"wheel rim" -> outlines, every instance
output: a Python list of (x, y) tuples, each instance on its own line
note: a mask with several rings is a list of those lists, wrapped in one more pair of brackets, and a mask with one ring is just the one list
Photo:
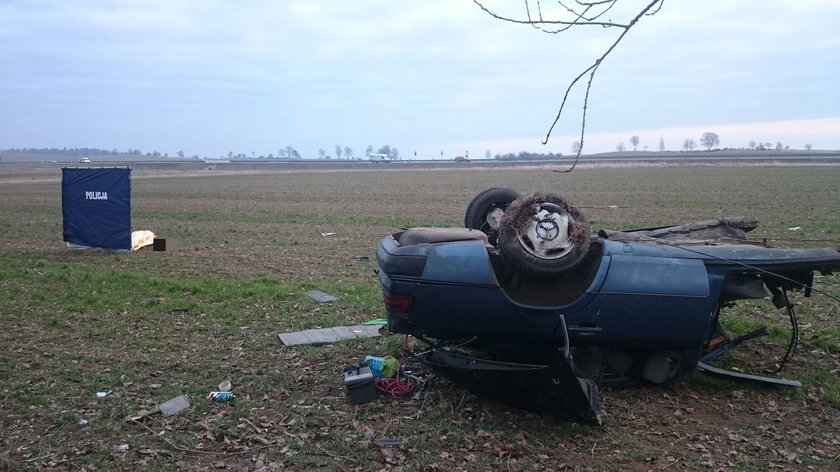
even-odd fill
[(504, 216), (504, 209), (495, 206), (486, 213), (483, 224), (481, 229), (484, 230), (490, 229), (491, 230), (495, 230), (499, 228), (501, 221)]
[(535, 204), (535, 214), (525, 227), (519, 231), (518, 238), (521, 245), (528, 253), (543, 259), (559, 259), (570, 253), (575, 244), (570, 239), (570, 235), (573, 231), (575, 224), (574, 219), (558, 205), (550, 203)]

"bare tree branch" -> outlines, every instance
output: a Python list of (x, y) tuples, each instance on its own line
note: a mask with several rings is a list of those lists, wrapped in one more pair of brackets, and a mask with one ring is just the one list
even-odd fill
[[(526, 0), (526, 12), (528, 19), (516, 19), (502, 16), (490, 10), (477, 0), (473, 0), (475, 4), (491, 16), (497, 19), (508, 22), (532, 26), (553, 25), (583, 25), (609, 27), (619, 27), (624, 28), (628, 26), (624, 24), (609, 22), (605, 22), (591, 21), (581, 22), (577, 19), (573, 21), (538, 19), (530, 19), (530, 10)], [(656, 0), (655, 4), (663, 0)]]
[(571, 91), (582, 78), (588, 75), (582, 110), (579, 147), (574, 162), (568, 170), (556, 172), (569, 172), (575, 168), (583, 149), (586, 121), (586, 115), (591, 88), (596, 72), (602, 63), (643, 16), (651, 16), (657, 13), (662, 7), (664, 0), (652, 0), (645, 6), (627, 23), (618, 23), (611, 20), (600, 22), (600, 18), (617, 5), (620, 0), (595, 0), (591, 1), (574, 0), (574, 6), (560, 1), (556, 2), (566, 11), (575, 18), (568, 20), (556, 20), (546, 19), (543, 15), (541, 2), (537, 0), (536, 5), (536, 15), (532, 15), (532, 6), (525, 0), (526, 19), (522, 20), (500, 15), (484, 6), (479, 0), (473, 0), (476, 5), (494, 18), (511, 23), (528, 25), (549, 34), (556, 34), (577, 26), (599, 26), (603, 28), (616, 28), (621, 30), (620, 34), (604, 53), (572, 80), (567, 87), (562, 101), (556, 116), (541, 144), (547, 144), (549, 139), (563, 112)]

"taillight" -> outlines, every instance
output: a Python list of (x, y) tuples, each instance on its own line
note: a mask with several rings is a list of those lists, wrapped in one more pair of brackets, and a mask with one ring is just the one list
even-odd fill
[(406, 295), (398, 295), (385, 292), (383, 294), (385, 307), (388, 311), (394, 313), (407, 313), (410, 311), (413, 304), (413, 297)]

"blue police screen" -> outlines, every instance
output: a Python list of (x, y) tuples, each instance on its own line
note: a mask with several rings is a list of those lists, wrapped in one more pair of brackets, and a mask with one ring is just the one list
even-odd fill
[(131, 192), (130, 169), (126, 168), (99, 169), (95, 168), (63, 168), (62, 183), (63, 237), (64, 241), (76, 245), (121, 250), (131, 250)]

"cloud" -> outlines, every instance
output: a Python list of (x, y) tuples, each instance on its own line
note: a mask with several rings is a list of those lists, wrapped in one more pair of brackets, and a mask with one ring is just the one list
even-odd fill
[[(340, 142), (355, 149), (386, 144), (402, 149), (437, 148), (439, 143), (518, 142), (516, 138), (544, 134), (556, 114), (567, 85), (613, 41), (618, 31), (594, 27), (555, 35), (492, 18), (469, 1), (413, 0), (398, 2), (283, 1), (177, 0), (162, 3), (154, 0), (65, 2), (56, 0), (22, 1), (0, 2), (0, 109), (0, 148), (83, 145), (173, 151), (195, 144), (184, 152), (213, 155), (239, 149), (268, 153), (289, 143), (305, 152)], [(840, 36), (832, 34), (840, 3), (828, 0), (784, 2), (710, 0), (706, 2), (667, 2), (658, 14), (643, 18), (598, 70), (587, 112), (587, 144), (606, 134), (611, 141), (632, 131), (701, 127), (707, 123), (764, 123), (840, 116)], [(567, 152), (581, 123), (583, 82), (575, 88), (556, 131), (559, 151)], [(524, 3), (496, 0), (486, 4), (510, 15), (523, 15)], [(825, 133), (823, 143), (840, 149), (840, 132)], [(118, 142), (113, 137), (131, 135), (131, 142)], [(614, 10), (612, 19), (625, 17), (626, 11)]]

